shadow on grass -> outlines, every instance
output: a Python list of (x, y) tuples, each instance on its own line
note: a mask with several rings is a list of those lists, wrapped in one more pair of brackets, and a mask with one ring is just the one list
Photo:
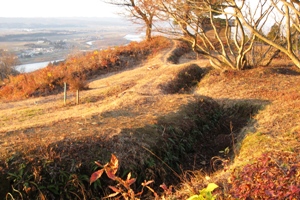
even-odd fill
[(162, 84), (160, 84), (160, 88), (162, 89), (165, 94), (188, 93), (190, 93), (192, 90), (199, 82), (211, 69), (212, 68), (204, 68), (200, 67), (196, 64), (189, 64), (175, 75), (174, 79), (172, 79), (169, 81)]
[(192, 50), (189, 44), (185, 41), (178, 40), (177, 46), (176, 47), (170, 54), (167, 58), (167, 62), (171, 63), (172, 64), (178, 64), (180, 59), (180, 57), (189, 52)]
[(300, 70), (298, 68), (292, 67), (273, 67), (275, 68), (271, 68), (269, 69), (270, 73), (285, 75), (295, 76), (299, 76), (300, 74)]
[[(9, 192), (16, 197), (22, 195), (22, 199), (35, 199), (43, 195), (48, 199), (62, 198), (67, 199), (79, 199), (99, 197), (112, 193), (107, 186), (116, 184), (104, 177), (89, 186), (89, 177), (97, 168), (93, 162), (97, 160), (101, 163), (107, 163), (112, 153), (116, 155), (120, 162), (119, 176), (124, 177), (130, 172), (138, 179), (133, 187), (134, 191), (140, 189), (140, 183), (146, 180), (154, 180), (156, 184), (151, 186), (160, 193), (159, 185), (163, 183), (175, 185), (181, 181), (180, 174), (186, 170), (202, 169), (207, 172), (211, 171), (211, 158), (220, 155), (220, 151), (227, 147), (231, 148), (234, 141), (230, 139), (237, 136), (243, 127), (250, 126), (255, 122), (252, 117), (269, 102), (262, 100), (251, 99), (239, 100), (224, 99), (215, 101), (207, 97), (200, 96), (182, 106), (178, 110), (157, 118), (157, 124), (146, 124), (142, 127), (136, 128), (117, 129), (118, 125), (101, 131), (93, 130), (93, 134), (88, 137), (82, 136), (73, 139), (69, 138), (53, 143), (48, 146), (38, 146), (35, 151), (29, 152), (30, 156), (22, 154), (16, 155), (13, 160), (1, 161), (3, 168), (1, 176), (2, 185), (12, 185), (17, 192), (13, 191), (8, 187), (1, 187), (1, 197)], [(105, 113), (109, 115), (116, 113), (124, 113), (124, 109), (119, 112)], [(64, 122), (56, 124), (63, 128)], [(135, 116), (131, 114), (126, 112), (126, 116)]]

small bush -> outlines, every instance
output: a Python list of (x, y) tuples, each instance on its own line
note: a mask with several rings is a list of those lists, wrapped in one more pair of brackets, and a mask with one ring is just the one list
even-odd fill
[(199, 195), (194, 195), (188, 198), (187, 200), (215, 200), (216, 198), (216, 196), (213, 196), (212, 193), (217, 187), (218, 189), (218, 185), (217, 185), (214, 183), (209, 183), (207, 187), (199, 191)]
[(263, 154), (257, 161), (251, 164), (246, 165), (242, 169), (234, 171), (231, 177), (232, 183), (231, 193), (235, 198), (244, 199), (297, 199), (300, 195), (300, 181), (298, 176), (300, 171), (299, 156), (293, 153), (275, 152), (269, 152)]
[(104, 198), (109, 198), (113, 197), (119, 199), (122, 197), (126, 199), (138, 200), (140, 198), (136, 198), (142, 196), (144, 191), (144, 187), (148, 188), (154, 195), (156, 200), (157, 198), (158, 200), (158, 196), (154, 190), (151, 187), (147, 186), (155, 181), (145, 181), (141, 184), (142, 188), (140, 192), (136, 193), (134, 191), (131, 187), (136, 182), (136, 178), (131, 178), (131, 173), (129, 172), (127, 176), (126, 180), (124, 180), (116, 175), (117, 171), (119, 167), (119, 162), (117, 158), (114, 154), (112, 154), (110, 162), (105, 164), (106, 165), (102, 165), (98, 162), (95, 162), (95, 164), (103, 168), (93, 173), (90, 178), (90, 184), (94, 183), (97, 180), (101, 177), (104, 172), (106, 173), (107, 177), (111, 179), (112, 180), (117, 182), (117, 186), (108, 186), (114, 193), (111, 194)]
[(18, 74), (20, 73), (15, 69), (14, 65), (15, 67), (19, 62), (17, 58), (14, 54), (6, 52), (7, 51), (0, 50), (0, 86), (1, 88), (1, 84), (5, 78), (8, 78), (8, 76), (14, 76)]
[(87, 82), (85, 77), (87, 76), (84, 75), (78, 75), (80, 76), (68, 77), (66, 78), (65, 81), (68, 85), (71, 90), (74, 91), (79, 90), (83, 90), (88, 89)]

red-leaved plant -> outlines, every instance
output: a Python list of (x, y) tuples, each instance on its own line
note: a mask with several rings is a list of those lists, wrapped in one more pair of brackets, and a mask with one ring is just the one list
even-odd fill
[(101, 177), (104, 171), (106, 173), (107, 177), (113, 180), (118, 182), (116, 186), (108, 186), (108, 187), (115, 192), (111, 194), (106, 197), (107, 198), (116, 197), (114, 198), (119, 199), (122, 197), (126, 200), (130, 199), (133, 200), (140, 199), (136, 197), (141, 197), (144, 191), (145, 187), (149, 189), (154, 195), (156, 200), (157, 198), (158, 200), (158, 196), (156, 192), (150, 187), (148, 185), (154, 182), (153, 180), (149, 181), (144, 181), (142, 184), (142, 189), (140, 192), (136, 193), (132, 190), (130, 186), (136, 181), (136, 178), (131, 178), (131, 173), (128, 174), (126, 180), (124, 180), (116, 175), (116, 173), (118, 169), (119, 163), (117, 157), (113, 154), (112, 154), (110, 162), (106, 163), (105, 165), (101, 165), (99, 162), (95, 161), (95, 164), (103, 168), (93, 173), (90, 178), (90, 184), (91, 184)]

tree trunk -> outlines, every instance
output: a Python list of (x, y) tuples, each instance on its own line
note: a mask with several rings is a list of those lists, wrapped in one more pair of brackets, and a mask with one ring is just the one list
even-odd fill
[(272, 46), (288, 56), (296, 66), (296, 67), (300, 68), (300, 60), (294, 52), (293, 53), (292, 46), (290, 30), (290, 21), (289, 10), (287, 6), (285, 4), (285, 10), (287, 14), (285, 17), (286, 17), (286, 37), (287, 47), (286, 47), (281, 44), (279, 44), (275, 41), (273, 41), (268, 38), (262, 34), (250, 24), (248, 22), (243, 15), (241, 11), (241, 10), (236, 9), (237, 16), (249, 30), (250, 31), (252, 31), (255, 36), (260, 39), (266, 43)]
[(149, 41), (151, 40), (152, 36), (152, 23), (148, 24), (147, 23), (146, 30), (146, 40)]
[(288, 56), (296, 66), (300, 69), (300, 61), (298, 57), (294, 54), (289, 54)]
[(273, 59), (277, 56), (278, 56), (281, 51), (277, 49), (273, 52), (271, 52), (273, 51), (269, 52), (264, 60), (266, 61), (262, 62), (262, 65), (266, 67), (267, 66), (269, 66)]

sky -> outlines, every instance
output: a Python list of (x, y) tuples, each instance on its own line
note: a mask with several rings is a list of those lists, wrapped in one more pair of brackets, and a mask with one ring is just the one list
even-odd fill
[(0, 3), (0, 17), (118, 17), (117, 12), (120, 11), (120, 8), (103, 2), (100, 0), (5, 0)]

